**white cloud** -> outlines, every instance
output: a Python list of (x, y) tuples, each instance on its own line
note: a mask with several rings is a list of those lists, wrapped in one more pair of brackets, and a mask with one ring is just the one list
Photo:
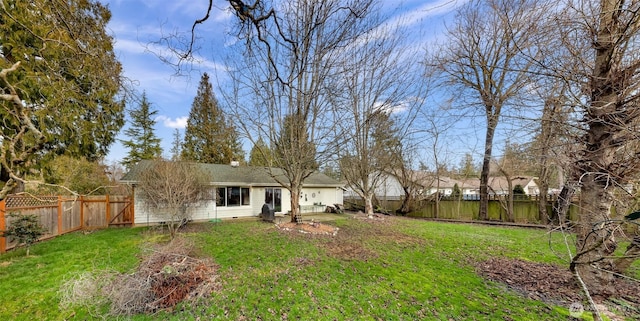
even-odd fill
[(422, 23), (427, 18), (449, 13), (468, 2), (468, 0), (438, 0), (438, 1), (426, 3), (404, 15), (402, 15), (397, 18), (393, 22), (403, 26), (410, 26)]
[(165, 127), (172, 128), (182, 129), (186, 127), (188, 118), (187, 116), (183, 116), (172, 119), (167, 116), (161, 115), (156, 118), (157, 123), (158, 122), (162, 122)]

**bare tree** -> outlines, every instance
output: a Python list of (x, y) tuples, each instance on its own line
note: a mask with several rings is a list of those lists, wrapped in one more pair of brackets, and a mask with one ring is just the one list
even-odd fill
[(373, 201), (376, 191), (385, 176), (385, 171), (393, 166), (390, 155), (393, 151), (389, 145), (403, 140), (413, 125), (416, 111), (420, 106), (422, 89), (414, 62), (416, 58), (411, 49), (404, 45), (403, 30), (386, 22), (378, 14), (363, 18), (369, 29), (359, 40), (343, 50), (341, 70), (333, 86), (334, 94), (330, 98), (338, 114), (335, 141), (339, 143), (336, 149), (341, 171), (349, 187), (364, 200), (365, 214), (373, 215)]
[(548, 81), (541, 83), (536, 93), (543, 104), (541, 117), (529, 150), (536, 159), (539, 192), (540, 196), (538, 200), (538, 217), (541, 223), (547, 223), (558, 220), (557, 212), (548, 213), (548, 198), (551, 186), (561, 187), (565, 184), (564, 173), (569, 167), (569, 160), (576, 146), (573, 134), (576, 127), (572, 113), (575, 105), (568, 93), (568, 84), (553, 77), (546, 77)]
[(373, 10), (373, 0), (329, 1), (302, 0), (290, 3), (258, 1), (253, 4), (245, 4), (239, 1), (230, 1), (239, 20), (238, 37), (243, 40), (234, 47), (231, 76), (234, 86), (224, 94), (239, 129), (255, 144), (259, 137), (268, 138), (267, 146), (277, 152), (272, 164), (284, 170), (284, 177), (273, 175), (276, 180), (291, 193), (292, 222), (298, 214), (300, 195), (303, 182), (322, 163), (335, 152), (334, 132), (335, 122), (329, 98), (332, 94), (330, 85), (341, 72), (344, 51), (366, 31), (360, 22)]
[(582, 201), (576, 232), (576, 253), (573, 257), (570, 267), (580, 281), (594, 294), (605, 297), (614, 292), (613, 272), (620, 272), (623, 267), (636, 260), (640, 251), (640, 237), (632, 235), (624, 256), (616, 258), (612, 255), (619, 244), (620, 224), (630, 222), (632, 215), (622, 220), (612, 217), (612, 208), (617, 202), (616, 194), (631, 180), (638, 179), (640, 172), (640, 146), (637, 142), (640, 137), (640, 57), (639, 53), (640, 19), (640, 1), (609, 0), (597, 2), (593, 1), (581, 2), (567, 1), (566, 10), (558, 21), (563, 22), (560, 39), (565, 47), (573, 66), (565, 67), (562, 78), (571, 80), (572, 87), (581, 90), (574, 95), (582, 98), (581, 121), (584, 130), (583, 135), (579, 137), (580, 149), (575, 158), (573, 166), (573, 182), (579, 189)]
[[(506, 108), (516, 107), (516, 99), (521, 96), (531, 80), (531, 70), (535, 65), (529, 57), (537, 57), (539, 49), (532, 40), (536, 33), (545, 11), (535, 0), (490, 0), (488, 1), (472, 1), (459, 9), (456, 16), (454, 26), (448, 29), (446, 33), (448, 44), (440, 52), (437, 61), (450, 85), (462, 91), (456, 92), (457, 104), (462, 105), (464, 97), (472, 99), (471, 103), (482, 108), (486, 118), (486, 129), (482, 170), (480, 178), (480, 206), (479, 215), (480, 219), (487, 219), (488, 199), (488, 183), (495, 131)], [(460, 96), (460, 92), (469, 94)]]
[(507, 185), (508, 194), (504, 195), (504, 199), (499, 198), (502, 206), (506, 213), (506, 221), (511, 222), (515, 222), (514, 209), (514, 189), (513, 180), (516, 175), (530, 174), (535, 168), (533, 164), (535, 161), (532, 154), (529, 153), (527, 146), (516, 143), (511, 143), (510, 140), (506, 140), (503, 154), (501, 157), (492, 159), (495, 166), (496, 176), (500, 175), (504, 177)]
[(412, 168), (413, 162), (417, 157), (418, 143), (409, 137), (402, 142), (398, 141), (390, 146), (392, 151), (390, 154), (392, 158), (391, 162), (392, 166), (388, 170), (398, 181), (404, 193), (404, 197), (400, 208), (396, 212), (401, 214), (405, 214), (409, 213), (415, 209), (417, 199), (423, 188), (421, 182), (425, 178), (417, 174)]
[(435, 203), (435, 210), (434, 215), (436, 219), (440, 216), (440, 201), (441, 197), (440, 190), (442, 178), (446, 175), (450, 176), (448, 171), (442, 170), (448, 164), (448, 156), (446, 148), (442, 145), (446, 143), (448, 137), (452, 137), (451, 130), (455, 123), (456, 116), (449, 114), (442, 108), (438, 110), (423, 111), (421, 122), (425, 122), (422, 132), (428, 137), (424, 137), (424, 143), (428, 144), (427, 149), (427, 153), (432, 157), (434, 168), (434, 177), (433, 182), (436, 192), (434, 201)]
[(144, 201), (145, 206), (154, 211), (155, 215), (164, 218), (172, 239), (175, 237), (178, 227), (190, 220), (191, 214), (189, 208), (198, 205), (203, 201), (210, 200), (214, 198), (211, 194), (212, 190), (209, 185), (212, 178), (195, 163), (176, 162), (158, 159), (151, 161), (146, 161), (140, 165), (144, 168), (140, 173), (136, 187)]

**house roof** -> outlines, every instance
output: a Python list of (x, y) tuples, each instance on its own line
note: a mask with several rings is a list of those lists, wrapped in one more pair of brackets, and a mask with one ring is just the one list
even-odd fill
[[(436, 176), (432, 173), (421, 171), (416, 171), (412, 173), (412, 178), (414, 181), (422, 186), (431, 188), (438, 186), (441, 188), (453, 188), (456, 183), (460, 189), (479, 189), (480, 181), (478, 178), (470, 178), (456, 179), (445, 176), (438, 177), (439, 185), (436, 181)], [(508, 189), (508, 183), (505, 177), (499, 176), (489, 177), (489, 184), (491, 190), (498, 191), (503, 191)], [(512, 186), (520, 185), (525, 188), (536, 177), (524, 176), (515, 176), (511, 178)]]
[[(286, 181), (283, 170), (279, 168), (256, 167), (248, 166), (234, 166), (223, 164), (190, 163), (197, 166), (204, 172), (209, 173), (213, 178), (212, 185), (237, 185), (260, 186), (280, 186), (274, 177), (278, 177), (284, 181)], [(342, 187), (345, 185), (333, 179), (322, 173), (316, 172), (305, 179), (303, 185), (305, 187)], [(149, 160), (142, 160), (120, 179), (121, 182), (131, 184), (137, 182), (139, 175), (153, 163)]]
[[(489, 177), (489, 185), (495, 192), (508, 190), (509, 183), (505, 177)], [(523, 176), (516, 176), (511, 178), (512, 188), (518, 185), (522, 186), (523, 188), (527, 186), (535, 177)]]

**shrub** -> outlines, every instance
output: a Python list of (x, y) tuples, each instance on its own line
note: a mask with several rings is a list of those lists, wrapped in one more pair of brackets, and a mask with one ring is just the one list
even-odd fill
[(26, 246), (26, 256), (29, 256), (30, 246), (39, 240), (40, 237), (45, 234), (46, 230), (40, 223), (38, 217), (34, 215), (24, 215), (16, 213), (11, 213), (7, 216), (12, 219), (10, 225), (6, 230), (1, 232), (3, 237), (12, 238), (18, 242), (18, 246)]

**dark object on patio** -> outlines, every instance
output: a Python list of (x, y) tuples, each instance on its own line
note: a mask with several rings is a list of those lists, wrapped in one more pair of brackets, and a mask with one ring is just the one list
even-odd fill
[(328, 213), (332, 213), (343, 214), (344, 212), (344, 206), (341, 204), (335, 204), (332, 206), (330, 205), (326, 206), (325, 212)]
[(270, 205), (265, 203), (262, 208), (261, 211), (261, 216), (264, 221), (273, 222), (275, 219), (275, 212), (271, 207)]

